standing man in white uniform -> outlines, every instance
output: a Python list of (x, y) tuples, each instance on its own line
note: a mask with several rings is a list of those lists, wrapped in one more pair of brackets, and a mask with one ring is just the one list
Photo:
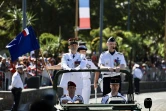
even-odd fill
[[(65, 70), (76, 70), (83, 69), (86, 65), (86, 63), (85, 58), (82, 57), (80, 53), (77, 52), (78, 47), (78, 43), (76, 38), (71, 38), (73, 39), (69, 39), (69, 49), (72, 50), (68, 53), (63, 54), (61, 63), (61, 67)], [(76, 85), (77, 86), (76, 89), (76, 93), (77, 95), (81, 95), (82, 93), (83, 83), (82, 72), (71, 72), (63, 74), (61, 79), (60, 84), (59, 86), (63, 88), (63, 94), (67, 94), (67, 88), (66, 83), (67, 85), (68, 81), (73, 81)]]
[(103, 73), (103, 95), (105, 95), (109, 93), (111, 91), (110, 86), (110, 78), (115, 77), (120, 79), (120, 85), (119, 92), (121, 92), (121, 84), (120, 69), (124, 69), (126, 66), (126, 62), (123, 54), (119, 52), (118, 52), (114, 49), (116, 49), (116, 42), (114, 38), (115, 37), (111, 37), (107, 40), (107, 44), (106, 44), (108, 48), (108, 51), (106, 51), (102, 53), (101, 54), (99, 60), (98, 66), (102, 69), (109, 69), (110, 72), (101, 72), (102, 75)]
[(21, 96), (22, 90), (24, 87), (23, 88), (23, 83), (20, 75), (24, 74), (23, 69), (23, 65), (16, 65), (16, 71), (13, 75), (12, 78), (11, 89), (14, 99), (14, 101), (11, 111), (18, 111), (19, 104)]
[[(84, 104), (89, 104), (90, 95), (91, 93), (91, 82), (90, 78), (91, 78), (90, 72), (82, 72), (83, 80), (83, 85), (82, 96), (84, 100)], [(98, 69), (94, 64), (92, 61), (93, 60), (87, 59), (86, 60), (86, 67), (83, 69)], [(81, 55), (82, 53), (82, 56), (86, 57), (86, 53), (87, 49), (85, 45), (81, 45), (78, 47), (78, 51)], [(99, 75), (99, 72), (96, 72), (94, 73)]]

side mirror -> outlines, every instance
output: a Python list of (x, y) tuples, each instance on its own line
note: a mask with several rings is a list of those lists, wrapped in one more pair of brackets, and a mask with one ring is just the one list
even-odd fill
[(144, 106), (145, 108), (149, 108), (150, 109), (152, 105), (152, 99), (150, 98), (145, 98), (144, 102)]

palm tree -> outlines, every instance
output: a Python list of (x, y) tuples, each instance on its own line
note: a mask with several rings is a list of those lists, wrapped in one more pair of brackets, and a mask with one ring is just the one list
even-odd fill
[[(0, 50), (1, 48), (4, 49), (7, 44), (15, 37), (16, 37), (16, 35), (20, 33), (22, 29), (22, 21), (23, 19), (22, 14), (22, 10), (17, 8), (17, 7), (14, 6), (12, 7), (5, 12), (5, 10), (2, 15), (3, 15), (1, 19), (0, 20), (0, 36), (2, 39), (3, 40), (3, 44), (0, 45)], [(31, 25), (33, 26), (35, 21), (38, 19), (35, 18), (35, 14), (31, 13), (32, 12), (28, 12), (26, 13), (27, 17), (27, 25)]]

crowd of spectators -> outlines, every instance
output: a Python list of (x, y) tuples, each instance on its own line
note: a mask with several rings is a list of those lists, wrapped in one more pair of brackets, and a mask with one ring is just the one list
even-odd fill
[[(143, 73), (143, 76), (142, 81), (166, 81), (166, 61), (161, 56), (154, 54), (150, 55), (152, 56), (147, 56), (141, 61), (135, 62), (138, 64), (139, 64), (141, 69)], [(135, 63), (131, 64), (134, 65), (134, 64)]]
[[(43, 56), (39, 56), (37, 59), (33, 54), (29, 56), (25, 56), (19, 57), (18, 61), (12, 62), (10, 57), (4, 58), (6, 57), (0, 56), (0, 89), (7, 90), (8, 90), (8, 86), (9, 86), (11, 82), (11, 78), (15, 71), (16, 71), (15, 66), (18, 64), (22, 64), (24, 67), (23, 71), (24, 69), (23, 81), (25, 85), (26, 83), (26, 81), (29, 77), (34, 76), (40, 76), (42, 78), (41, 85), (51, 85), (49, 78), (50, 80), (50, 75), (53, 79), (54, 74), (54, 70), (48, 70), (48, 73), (46, 70), (46, 66), (53, 66), (59, 63), (60, 57), (59, 57), (56, 59), (51, 56), (46, 55), (42, 57)], [(49, 73), (49, 76), (48, 74)], [(26, 85), (25, 86), (26, 88)]]
[[(48, 54), (44, 54), (44, 56), (43, 57), (39, 55), (39, 56), (36, 60), (34, 53), (33, 54), (29, 56), (25, 56), (19, 57), (18, 61), (12, 62), (11, 61), (10, 57), (5, 58), (5, 57), (0, 56), (0, 89), (2, 89), (7, 90), (8, 85), (10, 85), (11, 81), (12, 74), (16, 71), (15, 69), (15, 65), (18, 64), (22, 64), (24, 67), (24, 82), (26, 85), (26, 79), (32, 76), (41, 76), (42, 78), (41, 86), (42, 85), (51, 85), (50, 78), (48, 74), (48, 72), (53, 79), (54, 75), (54, 69), (49, 70), (49, 72), (46, 71), (46, 67), (44, 66), (53, 66), (59, 64), (61, 60), (61, 56), (59, 56), (56, 58), (52, 57), (54, 56), (49, 56)], [(166, 79), (166, 61), (161, 57), (154, 54), (154, 55), (147, 57), (142, 61), (136, 62), (132, 62), (132, 67), (133, 67), (135, 63), (139, 64), (141, 69), (143, 73), (143, 77), (142, 77), (141, 81), (165, 81)], [(98, 57), (94, 54), (93, 54), (90, 56), (93, 62), (94, 62), (96, 66), (98, 62)], [(125, 79), (124, 80), (125, 82)]]

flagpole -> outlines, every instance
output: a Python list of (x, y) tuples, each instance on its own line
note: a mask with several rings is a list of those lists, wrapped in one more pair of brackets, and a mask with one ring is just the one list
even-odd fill
[(53, 81), (52, 80), (51, 75), (46, 67), (46, 63), (45, 63), (43, 55), (41, 51), (42, 50), (39, 50), (41, 55), (42, 55), (42, 60), (44, 63), (44, 65), (48, 75), (49, 75), (50, 80), (52, 85), (53, 85)]
[(75, 17), (75, 38), (79, 37), (78, 36), (78, 0), (76, 0), (76, 4)]
[(164, 54), (164, 60), (166, 60), (166, 5), (165, 7), (165, 38), (164, 47), (165, 45), (164, 51), (165, 49)]
[(26, 0), (22, 0), (22, 4), (23, 16), (23, 21), (22, 28), (25, 29), (26, 27)]
[(99, 56), (102, 52), (102, 38), (103, 34), (102, 36), (103, 24), (103, 13), (104, 1), (102, 0), (100, 0), (100, 22), (99, 20), (100, 28), (100, 35), (99, 33), (100, 37), (100, 42), (99, 46), (100, 44), (99, 49)]

